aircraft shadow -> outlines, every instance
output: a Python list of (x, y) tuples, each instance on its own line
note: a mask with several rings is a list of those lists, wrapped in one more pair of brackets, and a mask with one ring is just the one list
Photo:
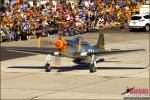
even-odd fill
[[(70, 66), (64, 66), (56, 67), (52, 66), (52, 70), (55, 69), (58, 71), (56, 72), (64, 72), (76, 70), (85, 70), (89, 69), (88, 65), (86, 64), (82, 65), (77, 65), (69, 67)], [(138, 69), (136, 70), (141, 69), (146, 69), (143, 67), (97, 67), (98, 70), (131, 70)], [(12, 67), (8, 67), (8, 68), (12, 68), (27, 69), (44, 69), (44, 66), (13, 66)]]

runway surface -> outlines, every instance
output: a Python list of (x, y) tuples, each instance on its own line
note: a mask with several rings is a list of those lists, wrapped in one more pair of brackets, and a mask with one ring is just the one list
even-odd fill
[[(116, 32), (118, 33), (105, 33), (106, 49), (118, 48), (119, 49), (146, 49), (146, 51), (127, 53), (114, 55), (104, 56), (108, 62), (98, 63), (98, 69), (96, 73), (89, 73), (88, 66), (86, 65), (75, 65), (72, 61), (72, 59), (63, 57), (62, 58), (52, 57), (52, 72), (45, 72), (44, 67), (43, 67), (45, 63), (46, 55), (26, 53), (14, 52), (8, 51), (4, 49), (15, 47), (33, 47), (31, 48), (37, 47), (37, 39), (34, 39), (26, 41), (20, 41), (5, 43), (7, 42), (1, 44), (1, 99), (31, 99), (29, 100), (36, 99), (122, 99), (126, 96), (121, 94), (126, 91), (127, 87), (134, 87), (137, 89), (149, 88), (149, 34), (142, 32), (126, 32), (122, 33)], [(53, 48), (52, 43), (59, 38), (56, 36), (51, 36), (47, 38), (42, 38), (43, 43), (42, 44), (42, 48), (46, 48), (49, 47)], [(96, 44), (98, 35), (97, 33), (88, 33), (80, 36), (86, 37), (90, 44)], [(48, 42), (47, 42), (49, 38), (51, 44), (47, 46)], [(63, 37), (66, 38), (75, 38), (73, 37)]]

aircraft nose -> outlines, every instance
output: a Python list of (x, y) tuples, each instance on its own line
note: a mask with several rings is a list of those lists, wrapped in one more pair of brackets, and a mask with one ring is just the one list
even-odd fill
[(56, 48), (57, 47), (59, 51), (64, 52), (66, 50), (67, 46), (66, 40), (62, 39), (61, 40), (57, 40), (55, 43)]

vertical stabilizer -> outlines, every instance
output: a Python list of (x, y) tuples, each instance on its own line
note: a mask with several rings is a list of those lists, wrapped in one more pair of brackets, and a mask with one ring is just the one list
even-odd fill
[(101, 31), (99, 34), (99, 38), (97, 44), (97, 49), (105, 49), (104, 36), (104, 35)]

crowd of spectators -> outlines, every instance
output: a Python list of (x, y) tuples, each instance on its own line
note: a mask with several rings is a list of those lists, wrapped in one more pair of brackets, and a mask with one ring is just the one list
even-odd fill
[[(6, 9), (3, 13), (1, 12), (0, 26), (0, 30), (1, 36), (2, 37), (4, 37), (6, 41), (11, 41), (24, 40), (32, 38), (36, 38), (40, 37), (47, 36), (54, 34), (60, 34), (72, 36), (72, 35), (85, 33), (86, 32), (90, 32), (94, 31), (99, 30), (114, 28), (123, 28), (125, 24), (129, 21), (130, 21), (132, 15), (139, 12), (139, 8), (142, 3), (143, 2), (133, 2), (130, 0), (120, 0), (116, 1), (112, 0), (106, 0), (110, 2), (108, 2), (101, 0), (96, 0), (98, 1), (93, 0), (92, 2), (85, 2), (83, 7), (83, 4), (77, 5), (69, 3), (63, 3), (57, 2), (57, 6), (53, 5), (52, 1), (45, 4), (39, 6), (38, 7), (36, 2), (34, 2), (33, 6), (30, 5), (28, 1), (24, 2), (23, 1), (23, 6), (16, 2), (12, 7), (8, 4), (6, 4)], [(1, 39), (2, 42), (2, 38)]]

